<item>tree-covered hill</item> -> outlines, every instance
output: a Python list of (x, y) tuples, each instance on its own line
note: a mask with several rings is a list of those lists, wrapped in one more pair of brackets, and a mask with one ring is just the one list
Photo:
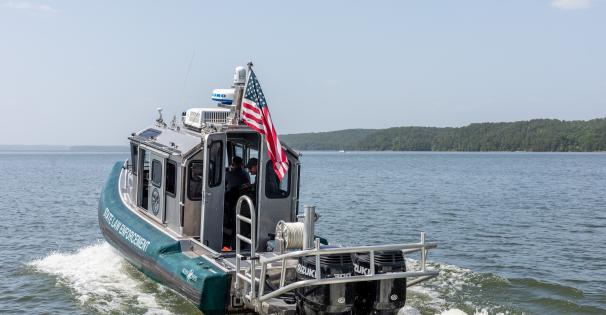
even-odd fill
[(380, 130), (370, 129), (349, 129), (347, 130), (334, 131), (328, 132), (308, 133), (284, 135), (280, 135), (280, 140), (297, 149), (302, 150), (335, 150), (350, 149), (356, 147), (359, 140)]
[(280, 139), (298, 150), (382, 150), (405, 151), (561, 151), (606, 151), (606, 117), (587, 121), (564, 121), (552, 119), (538, 119), (526, 121), (495, 123), (475, 123), (467, 126), (455, 128), (417, 127), (399, 127), (384, 129), (353, 129), (327, 132), (281, 135)]

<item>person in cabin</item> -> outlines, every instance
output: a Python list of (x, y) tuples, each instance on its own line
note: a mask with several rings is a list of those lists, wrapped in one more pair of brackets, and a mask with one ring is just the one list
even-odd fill
[(224, 250), (231, 250), (233, 244), (235, 228), (235, 207), (238, 199), (241, 195), (242, 188), (243, 189), (250, 186), (250, 178), (247, 172), (243, 168), (243, 161), (241, 157), (235, 156), (231, 159), (231, 163), (229, 168), (226, 172), (225, 183), (225, 194), (224, 205), (225, 217), (224, 215), (223, 244)]
[(243, 162), (242, 158), (235, 155), (232, 159), (229, 169), (226, 173), (226, 192), (229, 192), (233, 190), (238, 190), (244, 185), (250, 183), (250, 178), (247, 172), (245, 172), (242, 166)]
[(257, 174), (258, 165), (258, 160), (255, 158), (250, 158), (246, 166), (250, 174), (256, 176)]
[[(258, 162), (257, 158), (250, 158), (246, 165), (246, 169), (247, 169), (249, 174), (249, 178), (251, 178), (251, 176), (255, 176), (255, 182), (256, 182), (256, 178), (258, 167)], [(244, 185), (241, 187), (242, 191), (248, 192), (249, 191), (253, 191), (256, 184), (252, 182), (248, 182), (250, 183)]]
[[(283, 197), (285, 192), (280, 189), (280, 181), (277, 175), (272, 167), (268, 167), (266, 173), (265, 188), (267, 195), (272, 198)], [(257, 175), (258, 169), (258, 160), (255, 158), (251, 158), (248, 162), (246, 167), (252, 177)], [(255, 185), (252, 183), (242, 187), (245, 188), (249, 188), (254, 189)], [(257, 178), (255, 177), (255, 182)]]

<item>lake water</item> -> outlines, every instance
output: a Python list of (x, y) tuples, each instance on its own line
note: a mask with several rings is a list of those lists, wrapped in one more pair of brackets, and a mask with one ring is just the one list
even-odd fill
[[(440, 277), (410, 290), (406, 314), (441, 314), (460, 310), (470, 314), (606, 314), (606, 154), (518, 153), (346, 153), (307, 152), (303, 156), (301, 203), (314, 204), (322, 216), (317, 227), (318, 233), (334, 243), (353, 245), (418, 241), (420, 232), (425, 231), (429, 240), (439, 242), (439, 248), (430, 252), (431, 266), (441, 271)], [(126, 159), (126, 154), (0, 153), (0, 313), (101, 314), (107, 313), (152, 314), (197, 314), (195, 307), (170, 290), (148, 279), (125, 262), (102, 238), (97, 225), (97, 199), (102, 185), (115, 161)], [(407, 263), (414, 264), (417, 257), (412, 256)]]

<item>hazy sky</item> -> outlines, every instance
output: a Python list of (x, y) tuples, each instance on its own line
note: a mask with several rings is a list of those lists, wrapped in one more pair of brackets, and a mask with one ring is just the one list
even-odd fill
[(234, 67), (252, 60), (268, 101), (277, 130), (281, 133), (323, 131), (350, 128), (378, 128), (409, 125), (428, 126), (459, 126), (474, 122), (523, 120), (535, 118), (586, 119), (606, 116), (606, 1), (593, 0), (429, 1), (242, 1), (195, 1), (34, 1), (0, 0), (0, 144), (124, 144), (127, 135), (154, 122), (157, 107), (165, 108), (165, 117), (192, 107), (214, 106), (210, 99), (212, 89), (230, 86)]

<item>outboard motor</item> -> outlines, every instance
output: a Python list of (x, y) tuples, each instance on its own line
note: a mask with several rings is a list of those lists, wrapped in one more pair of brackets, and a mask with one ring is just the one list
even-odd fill
[[(351, 283), (344, 283), (340, 284), (335, 284), (303, 287), (295, 290), (298, 314), (352, 314), (352, 310), (354, 301), (354, 290), (355, 284)], [(320, 261), (321, 278), (327, 278), (348, 277), (353, 275), (353, 269), (351, 254), (336, 254), (334, 255), (325, 255), (321, 256)], [(316, 279), (316, 256), (300, 257), (296, 270), (297, 274), (297, 281), (302, 280)]]
[[(406, 299), (406, 278), (392, 279), (373, 281), (356, 282), (356, 295), (354, 308), (356, 314), (379, 314), (383, 315), (392, 314), (396, 314), (400, 308), (404, 307)], [(406, 272), (405, 260), (401, 251), (375, 252), (375, 274), (379, 274), (387, 272)], [(370, 259), (368, 253), (353, 255), (354, 275), (370, 275)]]

